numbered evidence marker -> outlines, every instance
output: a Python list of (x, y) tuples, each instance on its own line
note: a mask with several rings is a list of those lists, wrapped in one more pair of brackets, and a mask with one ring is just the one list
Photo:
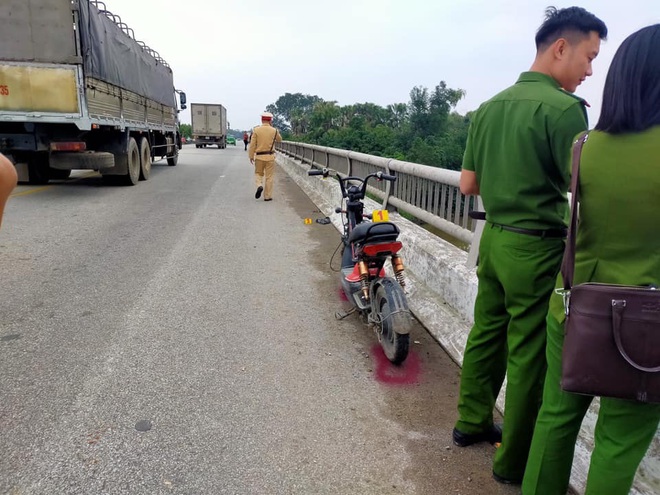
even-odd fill
[(389, 221), (389, 212), (386, 210), (376, 210), (372, 211), (372, 220), (375, 222), (385, 222)]
[(314, 221), (310, 218), (306, 218), (305, 217), (304, 222), (307, 225), (311, 225), (313, 222)]

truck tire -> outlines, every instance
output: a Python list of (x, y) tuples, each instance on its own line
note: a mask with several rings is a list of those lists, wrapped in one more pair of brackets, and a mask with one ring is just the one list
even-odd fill
[(48, 153), (42, 152), (34, 152), (30, 157), (28, 161), (28, 183), (34, 185), (44, 185), (48, 183), (50, 179), (50, 171), (48, 157)]
[(169, 166), (176, 166), (178, 162), (178, 150), (171, 156), (167, 155), (167, 162)]
[(140, 152), (136, 141), (133, 137), (129, 137), (128, 148), (125, 158), (127, 161), (127, 166), (128, 170), (122, 181), (126, 185), (135, 185), (138, 183), (140, 176)]
[(147, 137), (141, 137), (139, 147), (140, 165), (140, 169), (139, 180), (148, 180), (150, 176), (151, 164), (151, 151), (149, 143)]

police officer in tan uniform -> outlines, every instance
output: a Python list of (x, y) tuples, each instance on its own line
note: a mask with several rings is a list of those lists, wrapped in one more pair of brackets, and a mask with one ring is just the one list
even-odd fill
[[(271, 126), (273, 115), (269, 112), (265, 112), (261, 114), (262, 125), (254, 128), (252, 134), (249, 146), (249, 158), (255, 169), (255, 183), (257, 187), (255, 198), (259, 199), (263, 192), (265, 201), (272, 201), (272, 194), (275, 161), (275, 153), (274, 148), (276, 142), (281, 142), (282, 138), (278, 130)], [(264, 175), (265, 177), (265, 191), (264, 188)]]

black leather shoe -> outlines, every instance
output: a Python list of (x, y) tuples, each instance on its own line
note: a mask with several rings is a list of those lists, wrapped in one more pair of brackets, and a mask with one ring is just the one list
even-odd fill
[(272, 201), (272, 198), (265, 198), (264, 201)]
[(523, 480), (506, 478), (498, 475), (493, 471), (492, 475), (495, 480), (499, 483), (509, 485), (521, 485)]
[(454, 428), (452, 435), (454, 444), (460, 447), (466, 447), (477, 443), (488, 442), (492, 444), (501, 442), (502, 438), (502, 433), (501, 426), (497, 425), (493, 425), (488, 431), (472, 434), (464, 433)]
[(259, 199), (261, 196), (263, 189), (263, 187), (261, 186), (259, 186), (256, 191), (255, 195), (255, 199)]

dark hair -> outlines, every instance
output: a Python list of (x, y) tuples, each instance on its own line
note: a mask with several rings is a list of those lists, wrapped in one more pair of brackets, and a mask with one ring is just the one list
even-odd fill
[(608, 31), (605, 23), (594, 15), (582, 8), (578, 7), (571, 7), (558, 10), (554, 7), (548, 7), (545, 12), (545, 20), (538, 30), (535, 39), (536, 46), (537, 50), (544, 50), (558, 39), (563, 37), (567, 38), (572, 43), (588, 35), (592, 32), (597, 32), (600, 39), (604, 40), (607, 36)]
[(639, 132), (660, 124), (660, 24), (656, 24), (641, 29), (626, 38), (616, 52), (609, 68), (605, 83), (600, 117), (595, 129), (614, 134), (630, 132)]

